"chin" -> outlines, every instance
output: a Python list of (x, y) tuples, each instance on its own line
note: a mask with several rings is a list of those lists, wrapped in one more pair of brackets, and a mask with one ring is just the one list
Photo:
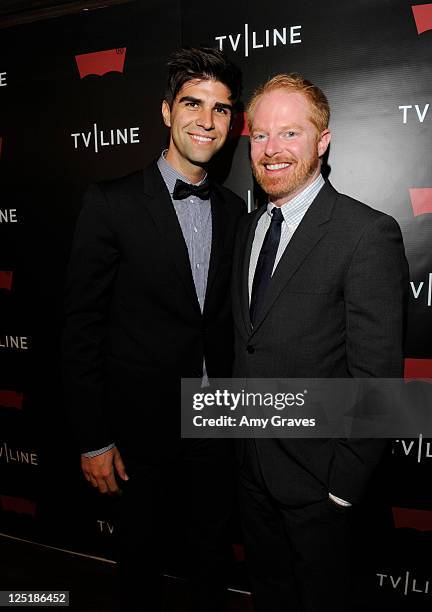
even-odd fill
[(212, 155), (203, 155), (201, 156), (194, 156), (189, 157), (189, 160), (192, 164), (197, 165), (201, 165), (206, 164), (209, 162), (212, 157)]
[(289, 194), (295, 190), (296, 186), (291, 184), (289, 185), (281, 181), (269, 180), (265, 179), (258, 183), (261, 187), (269, 196), (276, 197), (282, 197)]

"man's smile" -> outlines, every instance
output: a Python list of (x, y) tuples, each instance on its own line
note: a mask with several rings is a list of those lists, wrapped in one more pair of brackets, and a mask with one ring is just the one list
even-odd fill
[(213, 142), (214, 138), (212, 137), (206, 136), (199, 134), (189, 133), (189, 135), (192, 139), (194, 142), (207, 144)]
[(275, 172), (283, 170), (291, 166), (291, 163), (287, 162), (282, 162), (278, 163), (268, 164), (263, 164), (266, 170), (268, 171)]

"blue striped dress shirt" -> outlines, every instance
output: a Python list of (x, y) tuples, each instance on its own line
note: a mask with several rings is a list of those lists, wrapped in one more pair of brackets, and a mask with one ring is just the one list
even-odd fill
[[(287, 246), (303, 217), (325, 183), (321, 173), (312, 184), (307, 187), (300, 193), (291, 200), (286, 203), (280, 208), (284, 219), (281, 226), (281, 237), (273, 269), (274, 272)], [(248, 282), (249, 284), (249, 301), (250, 301), (254, 276), (260, 251), (263, 244), (266, 233), (270, 225), (272, 216), (272, 209), (276, 206), (270, 202), (267, 205), (267, 211), (260, 218), (257, 224), (251, 251)]]

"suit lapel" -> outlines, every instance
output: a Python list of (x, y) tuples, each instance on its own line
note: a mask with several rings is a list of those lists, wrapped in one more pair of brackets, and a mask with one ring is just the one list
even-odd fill
[(301, 221), (283, 254), (270, 281), (264, 303), (259, 317), (253, 331), (254, 334), (262, 323), (274, 303), (293, 275), (298, 269), (312, 250), (329, 230), (329, 223), (337, 193), (327, 181)]
[(262, 215), (266, 213), (266, 206), (263, 207), (251, 215), (251, 221), (246, 230), (243, 264), (241, 276), (241, 309), (246, 335), (249, 338), (251, 331), (251, 325), (249, 309), (249, 269), (251, 253), (255, 233), (258, 222)]
[(145, 199), (148, 211), (152, 218), (160, 235), (161, 242), (181, 279), (195, 309), (201, 313), (192, 275), (186, 243), (170, 196), (156, 163), (152, 163), (144, 172), (144, 191), (147, 196)]
[(221, 259), (222, 254), (224, 249), (225, 237), (226, 215), (228, 214), (225, 203), (216, 186), (211, 190), (211, 205), (212, 227), (212, 241), (206, 290), (205, 303), (207, 305), (216, 276)]

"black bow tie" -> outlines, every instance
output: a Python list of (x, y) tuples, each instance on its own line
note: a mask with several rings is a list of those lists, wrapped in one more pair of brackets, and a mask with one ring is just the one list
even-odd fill
[(210, 193), (210, 185), (208, 180), (198, 186), (191, 184), (186, 183), (179, 179), (177, 179), (175, 185), (173, 193), (173, 199), (177, 200), (181, 200), (186, 198), (192, 195), (198, 197), (203, 200), (208, 200)]

